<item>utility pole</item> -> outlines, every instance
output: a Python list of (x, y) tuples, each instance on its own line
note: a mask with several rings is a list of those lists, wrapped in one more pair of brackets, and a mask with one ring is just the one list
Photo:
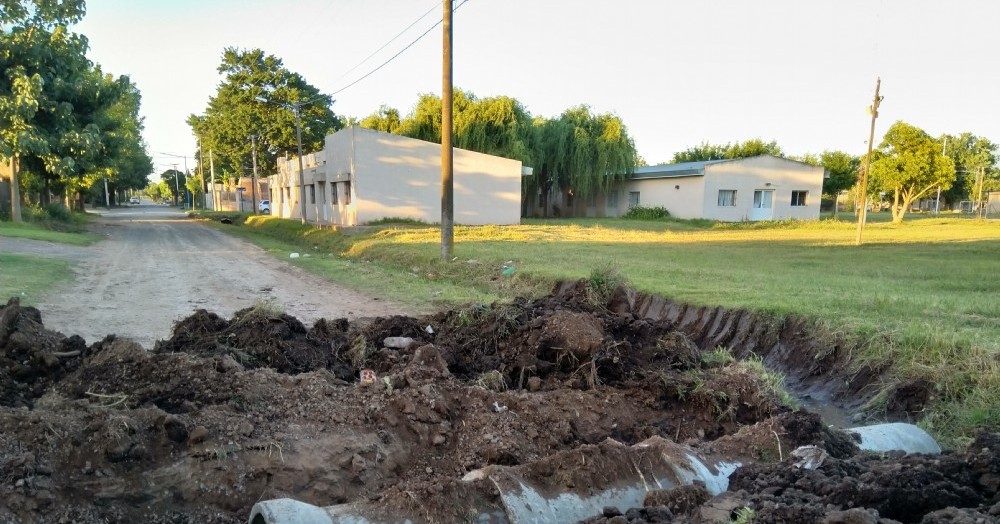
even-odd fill
[(257, 212), (257, 170), (256, 147), (255, 136), (251, 135), (253, 166), (252, 189), (252, 211), (255, 215)]
[(176, 163), (171, 164), (173, 168), (175, 177), (175, 185), (174, 204), (175, 206), (179, 205), (179, 199), (180, 195), (179, 190), (179, 185), (177, 165)]
[(219, 211), (221, 207), (219, 204), (218, 197), (217, 192), (218, 194), (214, 169), (214, 159), (213, 150), (210, 150), (210, 172), (212, 180), (213, 209), (213, 211)]
[(441, 203), (441, 249), (442, 257), (447, 261), (453, 257), (454, 248), (453, 157), (452, 139), (453, 129), (453, 96), (452, 87), (453, 81), (452, 38), (453, 34), (452, 19), (452, 0), (443, 0), (443, 56), (442, 87), (442, 114), (441, 175), (442, 184)]
[(302, 155), (301, 122), (300, 117), (301, 105), (301, 101), (295, 103), (296, 132), (298, 155), (298, 159), (300, 190), (299, 196), (301, 201), (301, 223), (305, 225), (307, 220), (306, 213), (306, 200), (304, 178), (303, 162)]
[(199, 169), (199, 176), (202, 181), (203, 185), (203, 208), (205, 208), (205, 203), (204, 199), (208, 192), (207, 180), (205, 178), (203, 172), (203, 162), (204, 164), (203, 151), (202, 146), (199, 137), (198, 141), (199, 163), (198, 165)]
[(867, 213), (867, 185), (870, 172), (871, 158), (873, 146), (875, 123), (878, 113), (879, 105), (883, 97), (879, 96), (880, 86), (880, 78), (877, 78), (877, 82), (872, 106), (868, 107), (872, 115), (870, 131), (870, 137), (868, 143), (868, 151), (865, 170), (862, 174), (860, 182), (860, 198), (862, 199), (858, 222), (855, 244), (859, 246), (862, 244), (862, 235)]
[(984, 213), (983, 213), (985, 206), (982, 197), (983, 191), (983, 187), (985, 180), (985, 166), (980, 166), (977, 172), (977, 187), (978, 185), (977, 201), (979, 208), (978, 210), (980, 218), (984, 218)]

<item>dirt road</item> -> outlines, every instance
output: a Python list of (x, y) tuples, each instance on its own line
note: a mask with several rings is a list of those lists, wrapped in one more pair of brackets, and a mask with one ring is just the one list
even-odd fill
[(103, 211), (91, 230), (107, 238), (89, 248), (0, 237), (0, 252), (19, 253), (65, 259), (76, 262), (73, 281), (53, 289), (37, 305), (44, 313), (46, 326), (67, 334), (80, 334), (89, 344), (111, 333), (131, 338), (147, 348), (151, 348), (155, 340), (168, 338), (174, 322), (201, 308), (227, 316), (240, 309), (268, 299), (308, 324), (319, 318), (353, 318), (414, 312), (398, 304), (365, 295), (328, 282), (266, 254), (262, 249), (214, 230), (188, 218), (177, 209), (151, 205)]

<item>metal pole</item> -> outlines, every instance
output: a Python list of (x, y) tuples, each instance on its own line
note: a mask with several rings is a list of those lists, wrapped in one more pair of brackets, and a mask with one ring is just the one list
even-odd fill
[(255, 136), (251, 134), (253, 165), (252, 190), (252, 211), (255, 215), (257, 212), (257, 170), (256, 147)]
[(453, 82), (452, 39), (453, 32), (452, 21), (452, 0), (443, 0), (443, 49), (442, 92), (442, 109), (441, 176), (442, 182), (441, 205), (441, 250), (442, 256), (446, 261), (452, 258), (454, 249), (453, 196), (453, 151), (452, 144), (453, 122), (453, 99), (452, 86)]
[(937, 195), (935, 207), (935, 215), (939, 215), (940, 203), (941, 190), (941, 186), (939, 185), (937, 189)]
[(881, 98), (879, 95), (880, 85), (880, 79), (878, 77), (873, 104), (871, 107), (872, 120), (871, 118), (870, 137), (868, 143), (868, 151), (865, 170), (862, 174), (860, 182), (860, 197), (862, 201), (861, 209), (859, 214), (855, 245), (861, 245), (862, 241), (862, 235), (867, 213), (867, 186), (870, 169), (875, 127), (875, 122), (878, 115), (878, 109)]
[(186, 164), (186, 155), (183, 159), (185, 179), (186, 185), (185, 183), (186, 194), (188, 195), (187, 208), (190, 209), (192, 208), (190, 198), (190, 192), (187, 187), (188, 177), (189, 176)]
[(301, 106), (301, 102), (296, 102), (295, 106), (296, 127), (296, 131), (298, 154), (299, 180), (300, 184), (301, 215), (301, 223), (306, 225), (306, 207), (305, 190), (302, 151), (301, 128), (300, 114)]

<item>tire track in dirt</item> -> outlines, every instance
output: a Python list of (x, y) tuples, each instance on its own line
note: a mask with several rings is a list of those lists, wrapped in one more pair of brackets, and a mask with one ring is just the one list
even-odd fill
[(322, 279), (272, 257), (258, 247), (215, 230), (188, 218), (177, 210), (155, 206), (139, 206), (134, 208), (103, 211), (91, 229), (107, 239), (92, 246), (80, 247), (17, 239), (0, 239), (0, 251), (41, 256), (48, 256), (76, 262), (73, 281), (56, 287), (45, 295), (37, 306), (45, 312), (45, 325), (67, 334), (78, 334), (91, 343), (111, 333), (134, 339), (144, 347), (151, 348), (155, 340), (169, 337), (173, 323), (202, 307), (225, 316), (263, 300), (272, 300), (278, 306), (309, 324), (319, 318), (350, 318), (416, 313), (412, 308), (365, 295)]

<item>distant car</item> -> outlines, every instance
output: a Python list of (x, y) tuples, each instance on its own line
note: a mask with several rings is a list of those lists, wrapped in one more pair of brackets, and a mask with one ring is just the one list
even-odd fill
[(270, 208), (270, 204), (269, 200), (261, 200), (258, 205), (259, 211), (262, 213), (266, 214), (270, 214), (271, 210)]
[(129, 202), (131, 206), (132, 205), (139, 205), (140, 203), (140, 199), (137, 197), (132, 197)]

